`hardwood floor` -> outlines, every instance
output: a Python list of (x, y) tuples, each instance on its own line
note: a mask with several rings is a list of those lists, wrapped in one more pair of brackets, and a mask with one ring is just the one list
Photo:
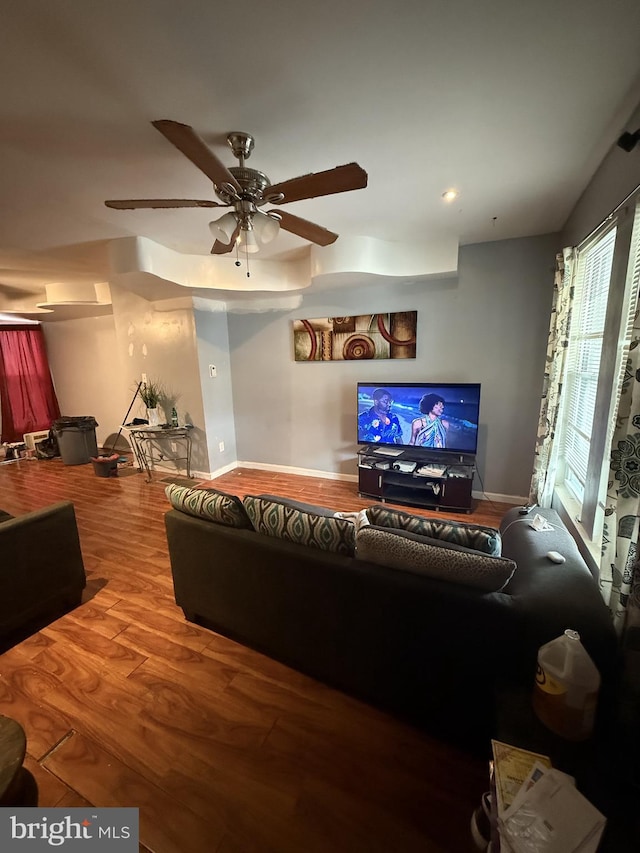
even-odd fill
[[(38, 782), (41, 806), (134, 806), (140, 809), (140, 850), (167, 853), (464, 853), (475, 849), (469, 837), (469, 818), (488, 782), (486, 763), (223, 637), (186, 622), (174, 599), (163, 521), (168, 506), (162, 482), (147, 483), (140, 473), (106, 479), (95, 476), (91, 465), (66, 466), (59, 460), (0, 464), (0, 508), (16, 515), (68, 498), (75, 504), (88, 583), (82, 605), (0, 656), (0, 712), (21, 722), (27, 734), (27, 766)], [(371, 504), (357, 497), (356, 484), (238, 469), (216, 480), (218, 487), (238, 494), (268, 492), (347, 510)], [(507, 507), (482, 503), (474, 514), (450, 517), (496, 525)]]
[[(236, 469), (212, 481), (200, 481), (204, 484), (214, 486), (237, 495), (266, 493), (284, 496), (314, 504), (330, 507), (340, 511), (354, 510), (368, 507), (376, 503), (375, 499), (359, 497), (357, 493), (357, 483), (304, 476), (297, 476), (258, 470)], [(503, 516), (513, 504), (497, 503), (484, 500), (474, 502), (473, 513), (436, 511), (389, 503), (384, 506), (394, 507), (410, 513), (498, 527)]]

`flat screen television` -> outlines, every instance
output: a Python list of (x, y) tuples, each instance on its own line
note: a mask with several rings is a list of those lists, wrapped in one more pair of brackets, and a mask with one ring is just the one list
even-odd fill
[(480, 398), (480, 383), (370, 383), (358, 382), (357, 387), (357, 439), (359, 444), (422, 448), (426, 450), (459, 454), (475, 454), (477, 450)]

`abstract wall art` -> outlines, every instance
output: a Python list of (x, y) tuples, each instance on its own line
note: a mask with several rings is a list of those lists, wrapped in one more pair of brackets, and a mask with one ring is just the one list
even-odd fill
[(296, 361), (333, 361), (379, 359), (404, 359), (416, 357), (416, 341), (417, 311), (366, 314), (342, 317), (293, 320), (294, 352)]

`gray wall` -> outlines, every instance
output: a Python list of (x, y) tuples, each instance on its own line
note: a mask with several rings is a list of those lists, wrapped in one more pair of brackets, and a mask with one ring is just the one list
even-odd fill
[[(188, 308), (170, 308), (170, 303), (153, 303), (120, 286), (111, 285), (113, 312), (122, 385), (132, 394), (144, 372), (148, 379), (160, 382), (168, 398), (161, 406), (165, 413), (165, 419), (169, 420), (173, 404), (178, 409), (180, 423), (187, 421), (193, 424), (191, 469), (197, 472), (209, 473), (209, 464), (196, 344), (194, 313), (187, 299)], [(130, 417), (147, 415), (141, 400), (137, 410), (132, 410)]]
[[(575, 246), (583, 240), (634, 190), (640, 185), (640, 144), (631, 152), (626, 152), (614, 143), (575, 206), (562, 231), (562, 246)], [(633, 132), (640, 127), (640, 104), (620, 131), (625, 129)]]
[[(211, 474), (225, 467), (232, 467), (237, 459), (228, 331), (226, 312), (194, 311), (199, 372), (205, 418), (206, 437)], [(216, 368), (216, 377), (211, 378), (209, 368), (210, 364)], [(224, 451), (219, 450), (221, 441), (224, 445)]]
[[(90, 415), (95, 417), (99, 425), (96, 429), (98, 445), (111, 447), (128, 407), (133, 390), (129, 391), (131, 376), (123, 383), (113, 315), (97, 317), (42, 323), (45, 336), (50, 367), (62, 416)], [(119, 442), (118, 447), (126, 447), (125, 442)]]
[[(161, 408), (161, 420), (169, 420), (172, 406), (176, 406), (181, 424), (187, 421), (193, 424), (192, 470), (206, 475), (210, 470), (208, 439), (218, 434), (219, 411), (224, 408), (220, 439), (229, 437), (230, 453), (235, 454), (232, 415), (229, 426), (229, 413), (232, 408), (230, 390), (225, 391), (223, 406), (217, 398), (208, 398), (206, 419), (203, 407), (204, 381), (201, 387), (194, 312), (191, 307), (169, 308), (169, 304), (153, 303), (117, 285), (112, 285), (113, 315), (47, 323), (43, 325), (54, 384), (63, 415), (93, 415), (99, 423), (96, 432), (99, 446), (112, 446), (143, 373), (150, 379), (159, 380), (168, 394)], [(222, 340), (222, 349), (214, 350), (216, 356), (225, 351), (228, 366), (228, 350), (225, 315), (221, 314), (216, 321), (216, 336)], [(147, 415), (142, 401), (138, 397), (132, 406), (128, 420)], [(121, 450), (128, 446), (125, 430), (116, 445)], [(222, 385), (227, 387), (230, 381), (223, 378)], [(167, 459), (165, 467), (171, 469), (172, 463)], [(187, 296), (185, 304), (190, 306), (192, 300)], [(184, 462), (177, 466), (183, 471)]]
[[(559, 245), (557, 235), (543, 236), (461, 247), (458, 277), (411, 284), (382, 283), (357, 289), (305, 295), (302, 306), (294, 312), (229, 315), (229, 336), (238, 459), (243, 462), (290, 467), (294, 469), (355, 475), (356, 469), (356, 382), (360, 380), (383, 384), (387, 381), (480, 381), (482, 390), (478, 467), (486, 491), (495, 495), (524, 497), (528, 494), (542, 382), (552, 292), (554, 255)], [(416, 360), (320, 363), (298, 363), (293, 360), (292, 319), (417, 309), (419, 315)]]

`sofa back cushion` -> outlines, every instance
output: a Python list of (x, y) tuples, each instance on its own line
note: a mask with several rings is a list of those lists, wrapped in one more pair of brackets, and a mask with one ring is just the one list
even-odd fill
[(505, 586), (517, 568), (513, 561), (491, 555), (440, 540), (418, 535), (407, 531), (370, 525), (359, 528), (356, 535), (357, 557), (373, 563), (479, 589), (485, 592), (498, 592)]
[(367, 516), (371, 524), (375, 526), (403, 530), (433, 539), (437, 539), (497, 557), (501, 556), (501, 537), (499, 531), (493, 528), (472, 524), (447, 520), (420, 517), (412, 514), (380, 506), (372, 506), (367, 509)]
[(280, 496), (264, 493), (262, 493), (256, 497), (269, 501), (281, 504), (306, 513), (316, 514), (317, 516), (331, 517), (337, 516), (334, 510), (323, 506), (311, 504)]
[(347, 556), (355, 556), (355, 527), (352, 522), (334, 517), (332, 513), (328, 515), (302, 509), (299, 504), (282, 499), (248, 495), (243, 498), (243, 504), (255, 530), (262, 534), (287, 540), (294, 543)]
[(191, 488), (170, 484), (165, 488), (165, 493), (172, 507), (177, 510), (199, 518), (232, 527), (244, 529), (252, 529), (252, 524), (247, 515), (241, 500), (236, 496), (208, 488)]

